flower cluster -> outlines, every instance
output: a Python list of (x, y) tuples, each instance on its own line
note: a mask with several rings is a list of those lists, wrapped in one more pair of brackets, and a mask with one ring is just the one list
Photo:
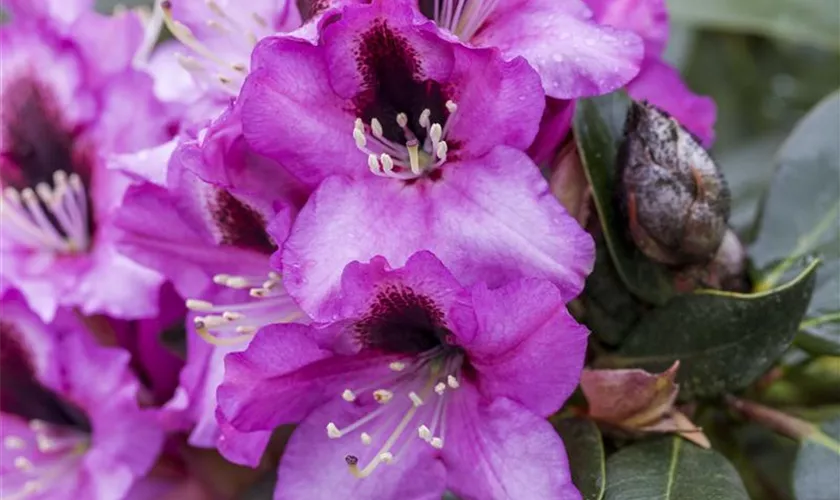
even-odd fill
[[(711, 139), (714, 104), (689, 92), (660, 57), (668, 29), (663, 0), (317, 0), (163, 0), (144, 13), (96, 14), (89, 0), (3, 1), (11, 21), (2, 27), (0, 266), (2, 373), (2, 498), (119, 498), (137, 495), (172, 460), (182, 435), (192, 447), (214, 448), (233, 463), (257, 467), (276, 428), (297, 425), (279, 463), (277, 498), (403, 498), (439, 498), (447, 490), (463, 498), (578, 498), (561, 440), (547, 421), (578, 386), (589, 333), (567, 311), (594, 265), (594, 241), (553, 195), (537, 164), (553, 156), (567, 138), (574, 100), (626, 88), (631, 95), (646, 98), (685, 122), (703, 140)], [(183, 360), (163, 344), (180, 330), (187, 340)], [(158, 44), (162, 28), (173, 36)]]

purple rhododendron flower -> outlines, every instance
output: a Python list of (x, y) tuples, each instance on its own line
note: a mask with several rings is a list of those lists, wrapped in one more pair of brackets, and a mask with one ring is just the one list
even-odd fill
[[(443, 38), (433, 23), (421, 20), (405, 5), (375, 1), (371, 5), (346, 7), (339, 18), (325, 24), (317, 45), (284, 37), (267, 38), (257, 45), (253, 57), (253, 71), (247, 78), (240, 97), (243, 133), (253, 150), (275, 161), (302, 184), (316, 189), (299, 215), (281, 253), (285, 287), (306, 312), (317, 319), (336, 314), (324, 306), (336, 291), (345, 263), (382, 254), (397, 266), (420, 248), (435, 252), (462, 280), (494, 279), (494, 285), (526, 274), (550, 277), (569, 298), (579, 293), (593, 260), (593, 241), (552, 198), (538, 170), (522, 151), (534, 139), (544, 103), (539, 77), (521, 57), (505, 62), (494, 49), (472, 49)], [(276, 173), (266, 170), (266, 182)]]
[(596, 24), (586, 4), (579, 0), (435, 0), (429, 1), (401, 0), (420, 7), (422, 13), (465, 43), (479, 47), (499, 47), (507, 60), (522, 55), (539, 72), (546, 94), (554, 98), (569, 99), (603, 94), (620, 88), (638, 73), (643, 52), (642, 43), (632, 32)]
[(49, 499), (54, 498), (79, 498), (108, 500), (124, 496), (135, 480), (150, 470), (162, 446), (163, 433), (150, 413), (139, 409), (137, 400), (140, 385), (129, 369), (130, 357), (124, 350), (97, 346), (91, 337), (71, 320), (60, 315), (54, 324), (45, 326), (14, 291), (0, 301), (3, 313), (0, 323), (0, 384), (0, 432), (4, 449), (0, 456), (0, 496), (7, 498)]
[[(129, 14), (110, 18), (76, 8), (78, 18), (46, 18), (58, 2), (38, 3), (38, 7), (12, 2), (8, 9), (19, 16), (0, 30), (2, 73), (0, 77), (0, 106), (2, 110), (0, 158), (0, 183), (3, 187), (0, 217), (0, 253), (4, 262), (0, 274), (3, 289), (17, 287), (40, 317), (50, 320), (60, 305), (77, 307), (85, 313), (103, 313), (122, 318), (140, 318), (155, 313), (160, 277), (118, 254), (113, 247), (115, 231), (110, 218), (129, 179), (104, 167), (107, 154), (133, 151), (167, 141), (171, 135), (168, 111), (153, 96), (151, 78), (131, 68), (131, 59), (143, 36), (139, 22)], [(102, 44), (107, 44), (110, 50), (101, 52)]]
[[(216, 389), (222, 379), (224, 355), (245, 349), (257, 328), (266, 324), (302, 320), (305, 316), (285, 292), (278, 274), (270, 269), (269, 258), (283, 240), (302, 201), (292, 181), (276, 176), (268, 183), (262, 172), (279, 170), (275, 163), (250, 151), (242, 138), (240, 122), (235, 108), (231, 108), (201, 133), (201, 139), (183, 142), (175, 151), (163, 174), (145, 176), (139, 169), (133, 172), (137, 183), (128, 189), (116, 217), (116, 224), (122, 231), (118, 244), (121, 251), (136, 261), (158, 271), (169, 279), (195, 312), (188, 320), (187, 359), (175, 398), (166, 406), (167, 418), (172, 426), (192, 430), (189, 442), (195, 446), (215, 447), (220, 434), (215, 417)], [(272, 220), (274, 240), (267, 231), (267, 220)]]
[(716, 106), (711, 98), (695, 95), (686, 87), (677, 70), (661, 59), (668, 39), (668, 14), (665, 0), (585, 0), (595, 13), (595, 18), (598, 22), (637, 33), (644, 41), (644, 59), (639, 73), (627, 86), (627, 90), (631, 97), (638, 100), (646, 100), (666, 111), (676, 118), (685, 127), (699, 137), (706, 146), (710, 145), (715, 136), (713, 128), (716, 117)]
[[(439, 498), (446, 488), (465, 498), (580, 498), (570, 479), (563, 444), (545, 417), (556, 411), (576, 387), (583, 362), (588, 332), (568, 314), (562, 293), (548, 281), (532, 278), (514, 280), (496, 289), (479, 284), (465, 289), (432, 253), (420, 252), (410, 257), (403, 268), (391, 269), (383, 257), (376, 257), (368, 264), (350, 263), (343, 273), (341, 291), (331, 309), (341, 312), (332, 324), (274, 325), (261, 329), (246, 351), (227, 356), (225, 381), (218, 392), (222, 420), (241, 431), (266, 431), (284, 423), (301, 421), (286, 449), (281, 462), (275, 498), (332, 498), (337, 491), (350, 498)], [(357, 480), (369, 476), (375, 480)]]

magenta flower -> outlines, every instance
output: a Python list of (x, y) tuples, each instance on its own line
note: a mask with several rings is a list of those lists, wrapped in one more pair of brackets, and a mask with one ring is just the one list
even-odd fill
[(37, 3), (40, 7), (20, 7), (23, 3), (10, 3), (10, 13), (20, 15), (0, 30), (2, 73), (0, 80), (0, 136), (0, 183), (4, 189), (0, 201), (0, 255), (5, 263), (0, 270), (2, 288), (17, 287), (40, 317), (50, 320), (60, 305), (77, 307), (85, 313), (105, 313), (118, 318), (137, 318), (154, 314), (160, 277), (117, 254), (113, 246), (115, 232), (110, 218), (129, 180), (106, 169), (104, 159), (107, 154), (129, 152), (170, 139), (168, 111), (154, 98), (151, 79), (131, 68), (131, 58), (143, 35), (138, 21), (129, 15), (108, 18), (83, 10), (76, 19), (43, 17), (59, 2)]
[(671, 114), (684, 126), (699, 137), (706, 146), (710, 145), (714, 137), (713, 127), (716, 117), (716, 106), (711, 98), (696, 95), (690, 91), (682, 80), (677, 70), (665, 62), (662, 57), (668, 38), (668, 14), (665, 0), (585, 0), (595, 14), (595, 19), (600, 23), (635, 32), (644, 40), (644, 57), (639, 74), (627, 86), (628, 93), (635, 99), (648, 101)]
[(499, 47), (507, 60), (521, 55), (539, 72), (546, 95), (554, 98), (569, 99), (604, 94), (623, 86), (638, 73), (643, 52), (642, 43), (632, 32), (599, 25), (593, 21), (592, 14), (581, 0), (437, 0), (429, 1), (407, 0), (411, 4), (419, 4), (423, 14), (467, 44), (479, 47)]
[(42, 324), (37, 316), (28, 310), (19, 296), (7, 294), (0, 304), (4, 315), (0, 323), (0, 349), (2, 356), (0, 367), (0, 434), (4, 451), (0, 455), (0, 495), (4, 498), (77, 498), (109, 500), (122, 497), (137, 479), (150, 470), (162, 446), (163, 434), (151, 415), (138, 408), (137, 398), (140, 387), (129, 368), (130, 355), (122, 350), (100, 347), (68, 318), (61, 317), (49, 326)]
[[(216, 389), (222, 379), (223, 368), (222, 359), (228, 353), (244, 349), (259, 326), (267, 324), (301, 320), (303, 315), (285, 291), (278, 274), (271, 269), (269, 260), (286, 234), (301, 201), (291, 182), (275, 176), (269, 183), (262, 176), (262, 172), (279, 168), (273, 162), (250, 151), (242, 138), (236, 108), (231, 108), (201, 134), (201, 139), (181, 143), (162, 173), (131, 171), (137, 183), (128, 189), (114, 222), (121, 230), (119, 250), (136, 261), (159, 272), (172, 282), (194, 313), (189, 319), (187, 337), (187, 363), (180, 375), (179, 390), (166, 408), (171, 425), (191, 430), (190, 443), (196, 446), (215, 447), (219, 434), (215, 417)], [(278, 241), (267, 234), (267, 220), (273, 220), (273, 233)]]
[[(300, 213), (281, 254), (285, 286), (303, 309), (314, 317), (327, 318), (334, 313), (323, 306), (336, 291), (345, 263), (382, 255), (398, 266), (419, 248), (433, 251), (463, 280), (493, 279), (494, 285), (524, 275), (549, 276), (569, 298), (578, 293), (592, 264), (593, 241), (552, 198), (543, 177), (522, 151), (534, 139), (545, 100), (538, 76), (521, 57), (505, 62), (494, 49), (472, 49), (442, 38), (433, 23), (419, 20), (410, 7), (376, 0), (372, 5), (346, 7), (339, 18), (325, 25), (318, 44), (281, 37), (267, 38), (254, 49), (253, 68), (240, 95), (244, 136), (254, 151), (276, 161), (305, 186), (318, 187)], [(280, 170), (266, 171), (266, 182)]]
[[(246, 351), (227, 356), (225, 381), (218, 391), (221, 416), (239, 431), (266, 431), (286, 422), (301, 422), (283, 454), (275, 498), (329, 498), (337, 491), (350, 498), (439, 498), (446, 488), (465, 498), (580, 498), (571, 482), (562, 442), (544, 418), (557, 410), (577, 385), (586, 347), (587, 331), (568, 315), (562, 293), (548, 281), (528, 277), (491, 290), (484, 284), (464, 288), (432, 253), (421, 252), (410, 257), (402, 269), (391, 269), (384, 258), (376, 257), (368, 264), (348, 264), (333, 309), (341, 312), (334, 323), (310, 326), (276, 325), (262, 329)], [(357, 480), (371, 475), (375, 480)]]

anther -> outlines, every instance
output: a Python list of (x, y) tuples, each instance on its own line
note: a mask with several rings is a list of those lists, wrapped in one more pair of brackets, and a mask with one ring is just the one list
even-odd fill
[(353, 391), (349, 389), (345, 389), (342, 394), (342, 398), (346, 401), (348, 402), (352, 402), (356, 400), (356, 396)]
[(328, 437), (332, 439), (336, 439), (341, 437), (342, 435), (341, 431), (338, 428), (333, 422), (329, 422), (326, 427)]
[(439, 395), (443, 395), (445, 391), (447, 385), (442, 382), (440, 382), (434, 386), (434, 391)]
[(447, 378), (447, 384), (450, 388), (455, 389), (457, 389), (460, 385), (456, 377), (452, 375), (448, 375)]
[(430, 124), (430, 117), (431, 111), (427, 108), (422, 111), (418, 120), (419, 124), (424, 128), (429, 126)]
[(242, 326), (238, 326), (234, 329), (237, 334), (241, 334), (248, 335), (256, 333), (257, 329), (257, 328), (253, 326), (249, 326), (243, 325)]
[(362, 148), (366, 147), (367, 143), (366, 136), (365, 138), (365, 133), (357, 128), (355, 128), (353, 132), (353, 136), (357, 147)]
[(9, 450), (14, 450), (23, 449), (25, 446), (25, 441), (21, 438), (17, 436), (6, 436), (3, 441), (5, 448)]
[(393, 392), (383, 389), (379, 389), (373, 392), (373, 396), (376, 401), (381, 404), (385, 404), (391, 400), (393, 396)]
[(378, 459), (383, 463), (388, 464), (392, 463), (394, 458), (392, 453), (387, 451), (378, 455)]
[(360, 441), (361, 439), (362, 444), (366, 446), (371, 444), (372, 440), (371, 436), (367, 433), (366, 432), (362, 432), (360, 436)]
[(264, 288), (259, 287), (261, 288), (251, 288), (249, 291), (249, 295), (254, 298), (260, 298), (265, 297), (268, 293), (269, 291)]
[(213, 276), (213, 281), (215, 284), (224, 286), (231, 277), (230, 275), (226, 274), (218, 274)]
[(422, 439), (427, 442), (431, 440), (433, 436), (429, 428), (425, 425), (421, 425), (418, 429), (418, 436)]
[(398, 372), (402, 371), (405, 367), (405, 363), (397, 361), (389, 363), (389, 368), (393, 371)]
[(227, 311), (223, 312), (222, 317), (227, 321), (235, 321), (244, 318), (243, 314), (231, 311)]
[(396, 117), (396, 121), (398, 125), (402, 128), (406, 128), (408, 123), (408, 119), (406, 114), (404, 113), (398, 113)]
[(371, 153), (368, 157), (368, 162), (369, 168), (373, 174), (377, 174), (381, 171), (381, 167), (377, 156)]
[(19, 469), (26, 471), (32, 469), (33, 465), (31, 461), (25, 457), (19, 456), (14, 459), (14, 466)]
[(431, 125), (429, 134), (432, 141), (437, 142), (441, 140), (442, 134), (442, 126), (438, 123)]
[(186, 307), (193, 311), (207, 311), (213, 309), (213, 303), (204, 300), (194, 299), (188, 299), (186, 302)]
[(385, 172), (392, 172), (394, 167), (394, 162), (390, 155), (386, 153), (382, 153), (380, 156), (380, 160), (382, 167)]
[(445, 106), (449, 112), (451, 114), (457, 111), (458, 107), (456, 103), (455, 102), (451, 100), (447, 100), (445, 104)]
[(348, 465), (352, 467), (357, 465), (359, 460), (357, 456), (351, 455), (346, 455), (345, 457), (345, 461)]
[(408, 394), (408, 396), (412, 403), (415, 407), (418, 407), (424, 404), (424, 403), (421, 397), (414, 392), (413, 391)]
[(429, 440), (429, 444), (433, 447), (437, 449), (442, 449), (443, 445), (443, 440), (438, 437), (434, 437)]
[(441, 160), (445, 160), (448, 152), (448, 144), (444, 141), (440, 142), (439, 142), (437, 147), (436, 152), (437, 157)]
[(384, 134), (382, 126), (378, 119), (374, 118), (371, 121), (371, 130), (374, 136), (381, 139)]

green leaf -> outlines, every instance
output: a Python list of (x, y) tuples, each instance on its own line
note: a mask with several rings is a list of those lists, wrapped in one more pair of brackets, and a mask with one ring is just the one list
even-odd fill
[(563, 440), (569, 459), (573, 482), (580, 491), (585, 500), (601, 500), (604, 496), (606, 471), (605, 452), (601, 434), (596, 424), (591, 420), (580, 418), (564, 418), (551, 421)]
[(668, 500), (750, 500), (736, 470), (724, 457), (713, 450), (704, 450), (678, 437), (667, 437), (638, 443), (623, 449), (609, 458), (607, 462), (607, 483), (606, 500), (634, 500), (645, 499)]
[(676, 21), (719, 29), (765, 35), (818, 46), (832, 50), (839, 50), (838, 39), (840, 37), (840, 10), (835, 0), (708, 0), (701, 2), (690, 0), (668, 0), (670, 15)]
[(745, 294), (706, 290), (676, 297), (664, 306), (653, 310), (642, 318), (615, 354), (603, 357), (596, 362), (599, 366), (617, 368), (639, 367), (651, 372), (662, 371), (678, 359), (681, 363), (677, 378), (681, 398), (712, 397), (745, 387), (768, 369), (791, 343), (810, 300), (819, 261), (813, 261), (791, 281), (774, 289), (759, 293)]
[(646, 258), (624, 237), (620, 227), (621, 222), (614, 205), (616, 178), (616, 157), (623, 135), (623, 127), (630, 100), (622, 93), (614, 93), (606, 96), (579, 101), (574, 119), (574, 133), (585, 173), (592, 188), (594, 202), (603, 228), (605, 240), (617, 272), (623, 283), (633, 294), (650, 303), (663, 305), (674, 293), (671, 277), (666, 268)]
[(796, 460), (794, 468), (794, 490), (799, 500), (840, 498), (840, 481), (838, 475), (840, 468), (840, 418), (824, 423), (819, 430), (802, 441)]
[(757, 239), (748, 251), (756, 268), (765, 269), (755, 288), (760, 290), (774, 287), (802, 255), (818, 253), (824, 265), (818, 273), (814, 296), (802, 326), (803, 335), (796, 345), (811, 352), (821, 354), (840, 354), (840, 223), (840, 141), (840, 92), (835, 92), (820, 103), (798, 124), (777, 155), (778, 170), (765, 199), (757, 226)]

